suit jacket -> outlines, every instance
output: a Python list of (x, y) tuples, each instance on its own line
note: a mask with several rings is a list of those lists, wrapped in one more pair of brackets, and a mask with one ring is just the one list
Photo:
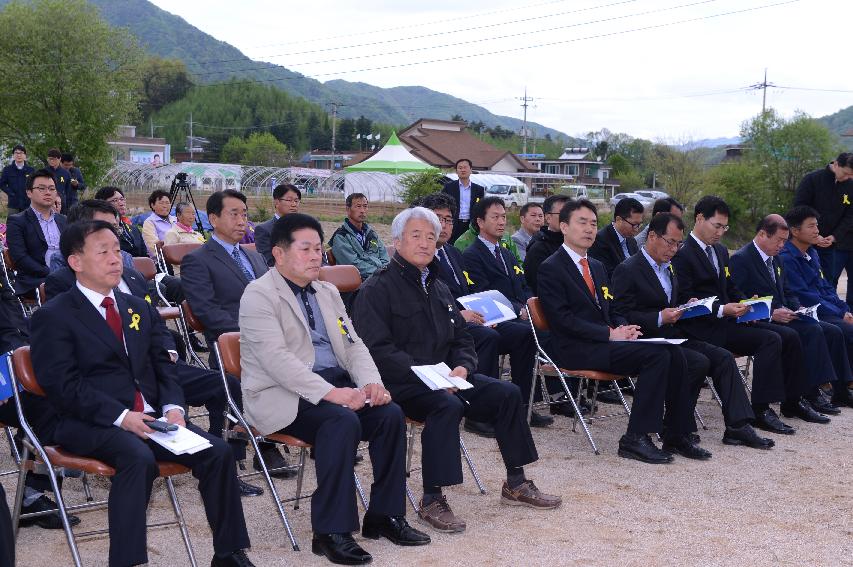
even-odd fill
[[(471, 182), (470, 201), (469, 209), (470, 219), (474, 218), (475, 207), (480, 199), (484, 198), (485, 190), (483, 186)], [(444, 185), (442, 192), (443, 192), (452, 196), (457, 204), (457, 212), (456, 217), (458, 220), (460, 195), (459, 181), (455, 180)]]
[(71, 185), (71, 173), (61, 166), (54, 169), (47, 164), (45, 168), (53, 174), (57, 191), (62, 200), (62, 206), (61, 210), (62, 214), (67, 214), (68, 210), (78, 201), (76, 191)]
[(470, 286), (471, 292), (479, 292), (487, 290), (497, 290), (510, 300), (518, 314), (531, 296), (525, 277), (524, 272), (517, 259), (511, 252), (502, 246), (498, 248), (509, 273), (506, 272), (486, 245), (479, 238), (461, 254), (472, 282)]
[(731, 274), (737, 286), (745, 295), (750, 296), (756, 295), (760, 297), (773, 296), (771, 309), (786, 307), (792, 310), (797, 310), (801, 306), (797, 296), (786, 291), (786, 274), (783, 263), (779, 257), (772, 258), (774, 270), (776, 276), (774, 281), (753, 242), (749, 242), (730, 258), (730, 266)]
[[(625, 260), (624, 254), (616, 230), (612, 224), (611, 223), (599, 230), (592, 246), (589, 250), (588, 254), (602, 263), (605, 267), (607, 271), (608, 277), (612, 277), (614, 271), (617, 265)], [(638, 246), (634, 237), (629, 237), (625, 240), (630, 256), (635, 255), (639, 250)]]
[[(48, 249), (47, 243), (36, 215), (32, 208), (28, 208), (20, 213), (10, 216), (7, 221), (7, 241), (10, 255), (16, 267), (16, 293), (20, 295), (30, 292), (39, 286), (49, 274), (49, 268), (45, 261), (45, 255)], [(55, 214), (55, 221), (60, 232), (64, 230), (66, 223), (66, 217), (61, 214)]]
[(561, 248), (539, 266), (538, 289), (540, 302), (552, 334), (553, 354), (562, 367), (586, 368), (591, 361), (596, 367), (606, 367), (609, 363), (609, 344), (610, 328), (626, 323), (618, 313), (612, 311), (609, 299), (612, 296), (606, 271), (602, 263), (592, 258), (588, 258), (590, 270), (595, 285), (596, 299), (592, 297), (580, 272), (565, 249)]
[(678, 281), (672, 269), (668, 271), (672, 287), (672, 300), (667, 298), (666, 293), (653, 269), (643, 254), (639, 252), (617, 266), (613, 274), (612, 309), (631, 324), (640, 326), (644, 337), (683, 338), (676, 325), (669, 324), (658, 327), (658, 316), (662, 309), (677, 306)]
[(443, 262), (439, 261), (439, 277), (447, 286), (454, 298), (456, 298), (474, 293), (468, 283), (470, 275), (465, 268), (463, 254), (451, 244), (447, 243), (443, 248), (453, 269), (456, 277), (447, 268)]
[(787, 274), (787, 287), (791, 295), (796, 297), (802, 305), (810, 306), (819, 305), (817, 310), (819, 318), (832, 317), (843, 318), (844, 314), (850, 310), (849, 305), (837, 295), (837, 289), (825, 279), (821, 268), (819, 255), (815, 247), (810, 247), (807, 252), (809, 260), (800, 252), (789, 239), (779, 256), (783, 263)]
[(705, 252), (692, 236), (687, 236), (684, 245), (673, 258), (672, 264), (678, 283), (678, 304), (684, 304), (692, 298), (702, 299), (712, 296), (717, 296), (709, 316), (699, 317), (680, 322), (679, 326), (694, 338), (719, 345), (725, 341), (719, 334), (725, 332), (725, 325), (711, 324), (709, 320), (720, 322), (717, 313), (721, 305), (746, 299), (731, 276), (729, 255), (727, 249), (721, 243), (713, 246), (719, 266), (719, 275), (715, 270)]
[(271, 232), (274, 224), (277, 219), (274, 217), (266, 221), (257, 225), (254, 231), (254, 240), (257, 252), (262, 255), (268, 266), (274, 266), (274, 259), (271, 252), (272, 245), (271, 242)]
[[(204, 325), (206, 337), (210, 340), (215, 340), (221, 333), (239, 331), (239, 306), (243, 292), (249, 282), (241, 269), (221, 245), (211, 238), (208, 242), (184, 257), (181, 264), (181, 275), (182, 289), (194, 313)], [(259, 253), (243, 248), (253, 268), (256, 278), (265, 274), (268, 268), (263, 258)]]
[(182, 391), (175, 379), (174, 368), (164, 345), (163, 329), (156, 309), (144, 300), (120, 292), (115, 294), (117, 307), (121, 317), (125, 345), (119, 342), (99, 312), (76, 286), (55, 297), (35, 312), (32, 318), (32, 361), (39, 383), (59, 415), (58, 436), (90, 437), (91, 427), (110, 428), (124, 410), (132, 408), (136, 391), (140, 390), (146, 402), (158, 413), (164, 405), (185, 405)]
[(132, 224), (122, 222), (122, 229), (119, 235), (119, 241), (121, 249), (134, 257), (144, 257), (148, 256), (148, 250), (141, 232), (137, 226)]
[[(269, 434), (280, 430), (291, 424), (296, 418), (300, 397), (316, 405), (334, 386), (312, 371), (315, 355), (309, 328), (298, 300), (288, 284), (278, 271), (273, 269), (248, 285), (240, 303), (240, 331), (243, 403), (247, 418), (262, 434)], [(356, 333), (336, 287), (328, 282), (315, 281), (311, 284), (316, 291), (315, 296), (339, 366), (348, 371), (353, 381), (360, 387), (373, 383), (381, 383), (380, 375), (368, 350)], [(345, 331), (353, 341), (346, 338)]]

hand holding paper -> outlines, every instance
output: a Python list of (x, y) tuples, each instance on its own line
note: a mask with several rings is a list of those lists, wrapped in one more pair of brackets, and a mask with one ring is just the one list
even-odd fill
[(695, 317), (703, 316), (711, 314), (711, 310), (717, 298), (716, 296), (712, 296), (702, 299), (695, 299), (674, 309), (685, 312), (681, 316), (681, 321)]
[(772, 296), (762, 297), (740, 301), (739, 305), (746, 307), (741, 315), (738, 316), (737, 322), (740, 323), (771, 318), (771, 308)]

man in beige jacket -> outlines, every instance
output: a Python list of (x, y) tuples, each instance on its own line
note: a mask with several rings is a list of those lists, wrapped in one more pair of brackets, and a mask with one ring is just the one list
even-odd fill
[(410, 527), (405, 518), (405, 425), (402, 410), (394, 404), (366, 347), (355, 333), (337, 289), (330, 283), (318, 281), (322, 252), (323, 230), (316, 218), (296, 213), (277, 219), (270, 234), (275, 267), (248, 285), (240, 302), (242, 386), (244, 408), (248, 421), (262, 433), (283, 432), (313, 444), (318, 485), (312, 499), (313, 552), (335, 563), (364, 564), (372, 559), (351, 537), (358, 527), (353, 468), (358, 442), (370, 441), (369, 451), (374, 475), (369, 508), (364, 518), (363, 535), (373, 540), (384, 536), (397, 545), (425, 545), (430, 537)]

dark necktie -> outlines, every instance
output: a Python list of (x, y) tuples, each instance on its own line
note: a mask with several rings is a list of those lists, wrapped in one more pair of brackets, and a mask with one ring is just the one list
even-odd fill
[(311, 330), (316, 330), (316, 324), (314, 315), (313, 310), (310, 304), (308, 296), (308, 292), (307, 288), (302, 288), (300, 292), (300, 296), (301, 300), (302, 300), (309, 326)]
[(766, 261), (766, 266), (770, 273), (771, 279), (775, 284), (776, 281), (776, 275), (774, 271), (773, 257), (768, 257)]
[(505, 274), (507, 274), (507, 270), (500, 252), (500, 245), (496, 243), (494, 250), (494, 254), (498, 265), (501, 271)]
[(709, 260), (709, 261), (717, 274), (719, 275), (719, 269), (715, 263), (714, 254), (712, 247), (710, 245), (705, 248), (705, 250), (706, 254)]
[[(123, 336), (122, 323), (121, 318), (116, 308), (114, 308), (115, 303), (113, 299), (109, 297), (105, 297), (102, 301), (100, 305), (106, 309), (106, 321), (111, 330), (121, 345), (123, 349), (125, 348)], [(132, 411), (141, 413), (144, 409), (143, 399), (141, 393), (137, 390), (135, 394)]]
[(452, 264), (449, 259), (449, 256), (443, 247), (438, 251), (440, 252), (439, 256), (440, 262), (444, 264), (446, 268), (452, 275), (456, 284), (461, 286), (461, 283), (454, 269)]
[(234, 260), (248, 281), (252, 282), (255, 278), (254, 274), (249, 270), (245, 266), (242, 261), (239, 254), (239, 246), (235, 245), (233, 249), (231, 255)]

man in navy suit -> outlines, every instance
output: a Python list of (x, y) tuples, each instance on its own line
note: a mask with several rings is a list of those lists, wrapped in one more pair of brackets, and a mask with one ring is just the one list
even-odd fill
[(275, 187), (273, 191), (273, 200), (275, 211), (273, 218), (259, 224), (255, 228), (255, 242), (257, 252), (263, 256), (268, 266), (274, 266), (274, 259), (272, 254), (271, 233), (276, 220), (287, 214), (297, 213), (301, 200), (301, 191), (295, 185), (289, 184), (280, 184)]
[[(181, 280), (183, 290), (193, 312), (205, 327), (205, 335), (209, 345), (223, 333), (239, 331), (239, 309), (241, 297), (248, 283), (266, 273), (268, 267), (262, 256), (257, 252), (243, 248), (239, 244), (245, 234), (248, 219), (246, 195), (238, 191), (227, 189), (212, 194), (208, 199), (206, 207), (208, 217), (214, 229), (211, 237), (204, 245), (185, 256), (181, 263)], [(274, 444), (264, 442), (261, 446), (268, 469), (275, 469), (271, 474), (276, 477), (289, 478), (296, 475)], [(256, 456), (253, 460), (254, 470), (261, 471), (260, 463)], [(214, 356), (211, 352), (210, 360), (211, 368), (216, 368)]]
[(122, 276), (120, 247), (112, 224), (102, 221), (72, 224), (62, 238), (60, 247), (77, 279), (74, 288), (53, 298), (35, 313), (32, 319), (32, 358), (36, 377), (59, 415), (54, 441), (73, 453), (102, 460), (114, 468), (108, 509), (111, 567), (147, 563), (146, 513), (151, 487), (158, 474), (157, 460), (176, 462), (190, 467), (199, 481), (199, 488), (213, 535), (215, 555), (211, 566), (251, 566), (243, 550), (250, 545), (240, 500), (234, 457), (225, 442), (191, 425), (186, 426), (209, 441), (212, 446), (193, 455), (175, 455), (146, 438), (153, 431), (146, 423), (160, 416), (174, 424), (184, 427), (184, 396), (174, 377), (174, 370), (165, 347), (162, 326), (155, 308), (143, 300), (114, 290)]
[(133, 224), (127, 215), (126, 200), (123, 192), (120, 188), (112, 186), (106, 186), (99, 189), (94, 195), (94, 199), (106, 201), (115, 207), (119, 213), (121, 220), (119, 239), (122, 250), (128, 253), (133, 257), (144, 257), (148, 256), (148, 251), (139, 227)]
[[(506, 210), (502, 199), (498, 197), (485, 197), (475, 211), (473, 226), (478, 235), (477, 240), (462, 253), (463, 262), (469, 274), (471, 293), (493, 290), (498, 291), (511, 302), (518, 319), (498, 323), (496, 328), (501, 336), (501, 351), (510, 353), (512, 381), (521, 389), (524, 404), (530, 403), (532, 376), (536, 347), (526, 308), (526, 302), (531, 296), (522, 268), (515, 256), (500, 243), (506, 227)], [(534, 413), (531, 417), (531, 426), (543, 427), (553, 423), (553, 418)], [(560, 403), (559, 407), (565, 413), (570, 406)]]
[(772, 296), (772, 322), (788, 327), (798, 333), (806, 360), (805, 368), (809, 389), (804, 396), (816, 411), (831, 415), (839, 415), (841, 411), (822, 395), (821, 385), (833, 382), (835, 390), (847, 391), (846, 384), (853, 379), (843, 334), (839, 328), (829, 323), (818, 321), (808, 316), (800, 316), (794, 313), (802, 306), (797, 297), (787, 289), (787, 274), (783, 264), (777, 257), (788, 240), (789, 230), (784, 218), (777, 214), (771, 214), (759, 221), (754, 240), (743, 247), (731, 257), (732, 276), (739, 289), (749, 296)]
[(590, 256), (601, 262), (607, 271), (608, 277), (612, 277), (613, 272), (620, 263), (637, 253), (639, 249), (635, 237), (641, 227), (644, 208), (640, 202), (633, 198), (624, 198), (617, 203), (614, 209), (614, 221), (598, 231), (595, 242), (589, 251)]
[(17, 295), (25, 295), (32, 294), (49, 274), (49, 259), (59, 248), (60, 235), (66, 224), (65, 216), (54, 211), (53, 206), (57, 194), (57, 190), (53, 175), (49, 170), (41, 169), (32, 174), (29, 179), (26, 191), (27, 197), (30, 201), (30, 208), (9, 217), (7, 221), (7, 244), (10, 256), (17, 270), (15, 286)]
[(604, 266), (597, 260), (588, 258), (588, 251), (595, 239), (597, 227), (597, 210), (590, 201), (584, 199), (565, 203), (560, 214), (560, 225), (565, 244), (539, 266), (538, 291), (542, 307), (552, 333), (553, 357), (562, 368), (596, 370), (626, 375), (638, 375), (627, 431), (619, 441), (618, 455), (652, 464), (672, 463), (673, 456), (657, 447), (650, 438), (650, 433), (661, 433), (665, 428), (672, 442), (679, 445), (679, 453), (694, 458), (707, 458), (688, 436), (692, 415), (686, 360), (679, 348), (667, 345), (647, 345), (630, 342), (641, 336), (639, 326), (627, 324), (621, 316), (611, 311), (612, 293)]
[(449, 242), (453, 244), (469, 227), (474, 216), (475, 210), (479, 205), (480, 200), (484, 198), (485, 190), (482, 186), (472, 183), (470, 178), (473, 166), (471, 160), (467, 158), (461, 158), (455, 164), (458, 180), (449, 182), (444, 186), (442, 191), (450, 195), (459, 206), (455, 216), (452, 234)]
[[(671, 268), (671, 259), (683, 243), (684, 227), (681, 217), (665, 212), (652, 217), (645, 244), (638, 253), (617, 266), (613, 279), (613, 309), (630, 323), (639, 325), (644, 336), (677, 339), (686, 338), (680, 330), (678, 322), (684, 312), (677, 309), (677, 276)], [(741, 381), (740, 372), (732, 355), (724, 349), (702, 341), (691, 339), (679, 346), (687, 361), (691, 394), (691, 407), (695, 407), (701, 388), (707, 376), (711, 376), (720, 398), (726, 427), (722, 442), (731, 445), (742, 445), (767, 450), (775, 444), (772, 440), (759, 437), (750, 425), (755, 417)], [(691, 425), (691, 434), (697, 431), (695, 420)]]
[(719, 241), (728, 228), (729, 208), (723, 200), (715, 196), (705, 196), (696, 203), (694, 211), (694, 227), (684, 245), (671, 261), (678, 278), (678, 300), (680, 304), (694, 298), (717, 297), (708, 316), (682, 321), (680, 325), (686, 336), (722, 347), (736, 354), (754, 356), (752, 391), (752, 402), (757, 427), (773, 433), (790, 435), (795, 433), (794, 429), (781, 421), (769, 404), (782, 401), (781, 411), (785, 417), (798, 417), (806, 421), (821, 423), (828, 422), (828, 418), (818, 413), (801, 397), (806, 391), (801, 343), (796, 332), (785, 327), (766, 322), (737, 323), (736, 319), (747, 312), (750, 307), (740, 302), (746, 298), (736, 285), (731, 273), (728, 251)]

